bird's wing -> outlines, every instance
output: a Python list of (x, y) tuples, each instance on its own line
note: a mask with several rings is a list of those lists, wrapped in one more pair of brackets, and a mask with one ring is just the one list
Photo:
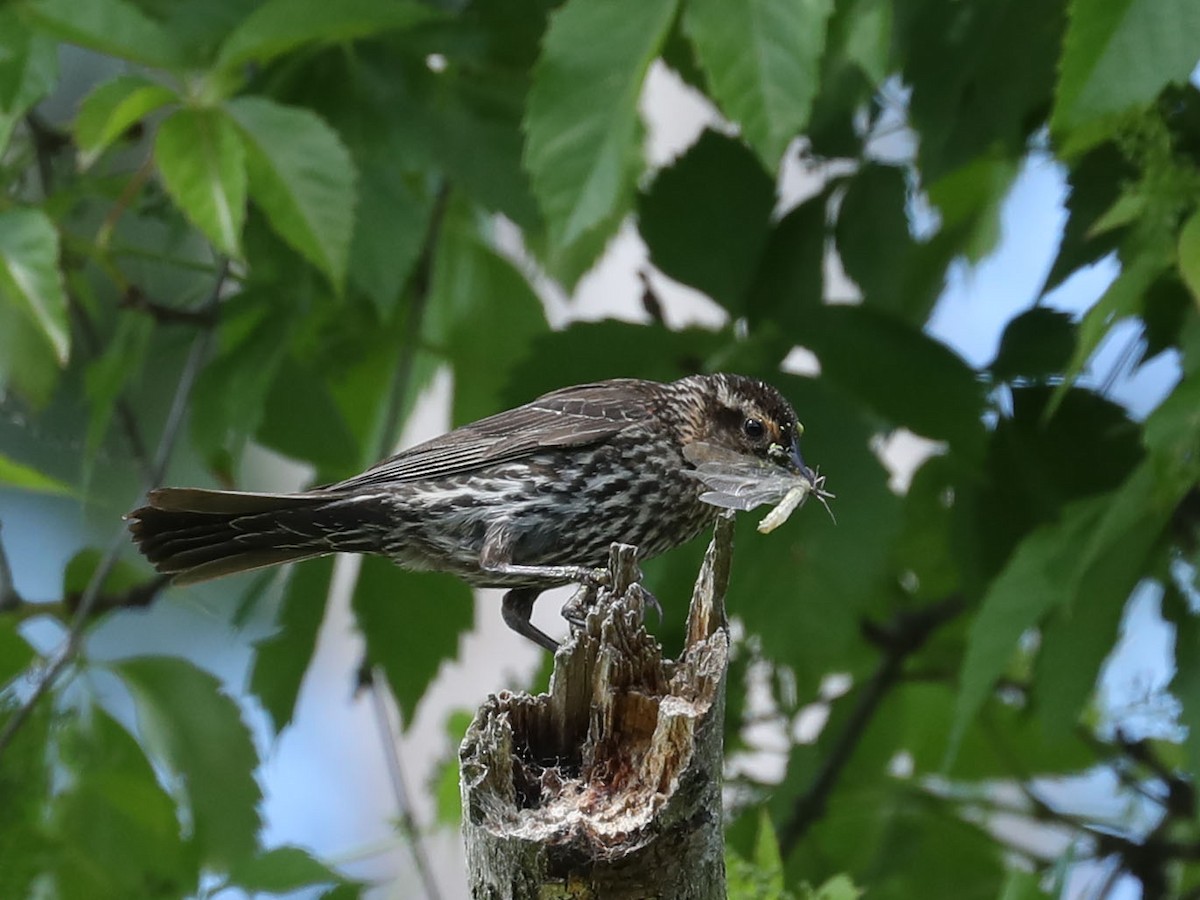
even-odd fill
[(486, 466), (519, 459), (545, 449), (578, 447), (601, 442), (622, 430), (653, 415), (652, 384), (631, 379), (620, 379), (564, 388), (545, 395), (525, 405), (485, 418), (406, 450), (379, 463), (359, 475), (322, 489), (330, 491), (352, 491), (384, 484), (427, 479), (473, 471)]

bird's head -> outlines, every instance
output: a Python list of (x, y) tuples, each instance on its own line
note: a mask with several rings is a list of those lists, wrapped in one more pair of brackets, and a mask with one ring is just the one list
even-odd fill
[(794, 476), (801, 476), (813, 484), (817, 476), (804, 462), (800, 448), (803, 429), (792, 406), (778, 390), (762, 381), (738, 375), (720, 373), (696, 378), (702, 383), (701, 398), (702, 409), (694, 421), (695, 430), (693, 440), (770, 468), (781, 469)]

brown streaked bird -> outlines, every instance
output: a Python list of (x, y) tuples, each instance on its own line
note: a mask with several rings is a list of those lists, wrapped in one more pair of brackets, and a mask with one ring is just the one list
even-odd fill
[(502, 615), (512, 629), (553, 652), (557, 643), (529, 621), (535, 599), (547, 587), (594, 579), (614, 542), (634, 543), (645, 560), (693, 539), (721, 510), (699, 500), (705, 491), (683, 449), (701, 441), (815, 483), (817, 477), (803, 462), (799, 448), (800, 428), (793, 408), (775, 387), (737, 374), (692, 375), (670, 383), (620, 379), (562, 388), (514, 409), (474, 422), (400, 453), (345, 481), (293, 494), (167, 488), (151, 491), (147, 505), (128, 514), (134, 541), (156, 568), (182, 584), (338, 552), (381, 554), (405, 569), (447, 571), (478, 587), (506, 587)]

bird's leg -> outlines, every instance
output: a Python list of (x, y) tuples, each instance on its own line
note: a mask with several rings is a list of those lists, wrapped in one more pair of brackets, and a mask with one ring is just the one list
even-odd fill
[(597, 592), (595, 587), (584, 583), (578, 591), (569, 598), (562, 608), (561, 614), (572, 629), (578, 631), (586, 627), (587, 615), (595, 604), (597, 599)]
[(655, 595), (639, 583), (638, 588), (642, 591), (644, 605), (649, 608), (654, 610), (657, 618), (657, 624), (661, 625), (663, 621), (663, 609), (661, 604)]
[(517, 588), (507, 592), (502, 599), (502, 613), (505, 623), (514, 631), (553, 653), (559, 648), (557, 642), (544, 632), (532, 624), (530, 620), (534, 603), (541, 591), (537, 588)]
[(595, 587), (606, 585), (611, 580), (607, 569), (583, 566), (561, 565), (545, 566), (512, 564), (504, 562), (490, 563), (484, 561), (480, 566), (484, 573), (498, 575), (526, 577), (530, 580), (546, 581), (548, 587), (554, 584), (577, 583)]
[(557, 650), (557, 643), (530, 622), (534, 602), (544, 588), (556, 583), (575, 582), (594, 587), (608, 582), (609, 576), (608, 569), (597, 569), (584, 566), (534, 566), (511, 563), (512, 531), (505, 522), (491, 526), (486, 534), (480, 558), (480, 570), (490, 575), (516, 576), (524, 580), (545, 583), (540, 586), (515, 588), (506, 593), (502, 602), (502, 614), (505, 622), (511, 629), (553, 653)]
[(523, 580), (543, 582), (545, 587), (572, 582), (596, 586), (609, 584), (610, 576), (608, 569), (571, 565), (529, 565), (515, 564), (511, 561), (512, 555), (513, 533), (507, 523), (501, 522), (493, 525), (487, 530), (480, 556), (480, 569), (488, 575), (515, 576)]
[[(596, 592), (591, 586), (585, 585), (582, 589), (572, 596), (562, 608), (562, 616), (573, 629), (580, 630), (586, 626), (587, 616), (594, 605), (597, 598)], [(637, 588), (641, 591), (644, 605), (655, 612), (658, 624), (661, 625), (663, 620), (663, 610), (661, 604), (654, 594), (639, 584)]]
[[(608, 569), (615, 581), (608, 586), (615, 593), (637, 589), (640, 596), (643, 614), (646, 607), (653, 608), (661, 625), (663, 615), (661, 605), (655, 596), (642, 585), (642, 572), (636, 561), (638, 549), (630, 545), (612, 544)], [(593, 585), (585, 583), (583, 588), (571, 597), (562, 609), (562, 615), (576, 631), (585, 627), (588, 614), (599, 598)]]

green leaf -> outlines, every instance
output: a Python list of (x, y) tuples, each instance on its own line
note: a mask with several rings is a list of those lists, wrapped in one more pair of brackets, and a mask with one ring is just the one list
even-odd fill
[(210, 464), (224, 450), (235, 456), (262, 420), (267, 396), (278, 368), (285, 357), (291, 324), (274, 298), (264, 293), (248, 292), (229, 299), (223, 306), (219, 329), (221, 349), (202, 371), (195, 386), (189, 423), (193, 443)]
[(40, 209), (13, 208), (0, 213), (0, 298), (19, 309), (45, 337), (53, 347), (58, 363), (65, 366), (69, 355), (70, 337), (66, 298), (59, 268), (59, 247), (58, 234), (52, 222)]
[(216, 63), (218, 67), (229, 68), (252, 62), (261, 64), (306, 44), (344, 42), (391, 30), (408, 28), (428, 21), (436, 15), (430, 8), (410, 0), (340, 0), (336, 4), (318, 0), (269, 0), (252, 12), (228, 37), (222, 46)]
[(460, 639), (473, 624), (473, 599), (471, 589), (452, 576), (403, 571), (384, 558), (367, 556), (363, 561), (352, 604), (366, 643), (366, 656), (371, 665), (382, 667), (405, 722), (411, 722), (418, 704), (443, 663), (456, 657)]
[(23, 309), (4, 302), (3, 292), (0, 292), (0, 389), (8, 390), (20, 395), (29, 404), (36, 407), (44, 406), (50, 398), (61, 372), (55, 349), (46, 334), (25, 314)]
[[(530, 174), (524, 163), (525, 137), (521, 124), (527, 110), (533, 58), (481, 67), (474, 56), (435, 79), (432, 133), (435, 156), (457, 189), (470, 193), (485, 208), (502, 213), (529, 232), (544, 227), (541, 212), (534, 197)], [(520, 5), (520, 15), (509, 14), (504, 3), (476, 5), (481, 15), (499, 20), (490, 26), (500, 32), (485, 39), (496, 48), (532, 43), (535, 50), (544, 32), (543, 9), (540, 1), (531, 16), (528, 5)], [(620, 206), (611, 217), (625, 213)], [(603, 224), (591, 230), (603, 232)]]
[(301, 848), (292, 846), (280, 846), (238, 862), (230, 871), (228, 883), (250, 893), (281, 894), (319, 885), (345, 882), (344, 876), (315, 859), (306, 851)]
[(911, 783), (886, 776), (886, 757), (873, 778), (865, 772), (846, 772), (839, 790), (832, 795), (826, 812), (786, 860), (786, 874), (791, 881), (845, 870), (868, 885), (866, 898), (995, 898), (1005, 875), (1003, 849), (984, 826), (964, 820), (953, 805), (922, 791), (914, 790)]
[(1056, 132), (1066, 132), (1103, 117), (1152, 102), (1167, 84), (1183, 84), (1196, 66), (1200, 34), (1200, 8), (1191, 0), (1071, 0), (1068, 28), (1062, 51), (1059, 82), (1051, 123)]
[(741, 311), (767, 241), (775, 202), (774, 184), (751, 153), (736, 140), (707, 130), (682, 158), (660, 173), (638, 204), (639, 229), (648, 246), (653, 264), (666, 274), (705, 293), (736, 316)]
[(1059, 608), (1043, 630), (1042, 645), (1036, 661), (1033, 698), (1048, 735), (1059, 737), (1072, 733), (1081, 709), (1093, 691), (1102, 665), (1112, 652), (1131, 593), (1149, 575), (1158, 556), (1160, 542), (1180, 501), (1196, 483), (1196, 473), (1185, 479), (1165, 477), (1152, 457), (1132, 473), (1123, 486), (1113, 495), (1110, 507), (1083, 549), (1078, 582), (1070, 598), (1075, 602)]
[[(326, 53), (315, 56), (310, 64), (296, 68), (296, 91), (338, 132), (351, 154), (359, 174), (356, 187), (357, 203), (347, 274), (353, 285), (370, 297), (384, 323), (394, 318), (403, 298), (402, 290), (425, 244), (435, 194), (441, 184), (435, 173), (438, 165), (448, 166), (444, 154), (433, 149), (434, 134), (451, 116), (433, 104), (445, 98), (425, 64), (388, 48), (364, 44), (351, 53)], [(465, 134), (455, 152), (487, 170), (488, 183), (509, 181), (495, 164), (497, 141), (490, 135)], [(519, 148), (511, 151), (510, 175), (526, 180), (519, 166)], [(514, 144), (519, 137), (514, 113), (511, 138)], [(449, 180), (460, 188), (457, 174)]]
[(85, 726), (67, 731), (61, 753), (78, 766), (66, 790), (54, 800), (52, 831), (63, 849), (55, 862), (55, 880), (62, 897), (113, 898), (191, 895), (196, 889), (199, 875), (194, 851), (182, 834), (175, 804), (163, 790), (141, 748), (123, 728), (101, 709), (93, 709)]
[(60, 39), (93, 50), (133, 62), (170, 69), (182, 63), (182, 54), (173, 33), (146, 15), (135, 5), (124, 0), (89, 0), (85, 4), (72, 0), (34, 0), (22, 8), (40, 28)]
[(1025, 154), (1027, 138), (1043, 125), (1052, 96), (1064, 24), (1066, 0), (974, 0), (968, 3), (904, 3), (894, 5), (898, 24), (892, 35), (892, 46), (904, 55), (903, 80), (913, 88), (909, 116), (919, 136), (918, 155), (922, 177), (929, 184), (984, 157), (1014, 161)]
[[(1111, 648), (1121, 610), (1132, 590), (1145, 573), (1146, 562), (1189, 483), (1161, 484), (1150, 461), (1139, 465), (1114, 493), (1068, 505), (1058, 523), (1040, 528), (1022, 542), (1006, 568), (992, 584), (971, 627), (951, 741), (951, 754), (1007, 664), (1021, 634), (1053, 610), (1057, 617), (1044, 636), (1046, 644), (1038, 664), (1037, 693), (1046, 705), (1044, 722), (1068, 731), (1076, 720), (1079, 707), (1094, 682), (1098, 667)], [(1097, 622), (1081, 622), (1081, 617), (1093, 617)], [(1052, 643), (1058, 652), (1046, 652)]]
[[(462, 214), (447, 214), (443, 222), (433, 273), (431, 301), (423, 332), (431, 348), (437, 348), (454, 366), (453, 423), (462, 424), (494, 413), (503, 408), (502, 394), (516, 365), (531, 356), (533, 338), (548, 331), (543, 305), (521, 273), (482, 241), (471, 222)], [(496, 341), (497, 334), (504, 334), (504, 341)]]
[(165, 657), (142, 657), (119, 662), (113, 668), (132, 692), (138, 712), (138, 727), (144, 743), (176, 780), (189, 812), (195, 841), (205, 864), (222, 872), (255, 852), (260, 821), (258, 806), (263, 797), (253, 775), (259, 760), (237, 705), (222, 691), (218, 679), (182, 659)]
[(36, 469), (15, 460), (0, 452), (0, 486), (16, 488), (29, 491), (67, 496), (71, 496), (75, 493), (70, 486), (54, 478), (43, 474)]
[(242, 97), (229, 102), (227, 109), (239, 125), (245, 148), (251, 198), (261, 207), (274, 230), (297, 251), (323, 272), (338, 291), (343, 287), (354, 221), (356, 171), (350, 156), (337, 134), (320, 118), (308, 110), (281, 105), (262, 97)]
[(170, 89), (139, 75), (121, 75), (96, 87), (82, 100), (72, 128), (79, 151), (81, 168), (88, 169), (106, 148), (123, 135), (134, 125), (159, 108), (178, 99), (178, 95)]
[(848, 3), (835, 3), (828, 41), (831, 50), (836, 50), (860, 69), (873, 85), (881, 84), (891, 73), (891, 56), (890, 47), (893, 40), (893, 11), (891, 5), (881, 0), (854, 0)]
[(748, 318), (753, 328), (778, 326), (790, 340), (800, 344), (806, 334), (809, 314), (822, 305), (824, 293), (824, 262), (826, 251), (826, 192), (797, 206), (776, 223), (767, 240), (747, 303)]
[[(514, 370), (503, 394), (504, 406), (516, 406), (544, 393), (563, 386), (622, 376), (668, 381), (693, 373), (702, 367), (705, 357), (727, 347), (725, 335), (701, 329), (678, 331), (655, 325), (642, 325), (614, 320), (597, 322), (576, 322), (565, 330), (546, 333), (535, 339), (531, 350)], [(613, 347), (623, 347), (621, 360), (614, 359)]]
[(1178, 245), (1178, 265), (1181, 277), (1191, 293), (1198, 307), (1200, 307), (1200, 209), (1189, 217), (1180, 231)]
[[(31, 898), (36, 892), (34, 885), (44, 883), (45, 862), (56, 850), (54, 839), (43, 826), (46, 815), (46, 798), (51, 795), (51, 772), (58, 781), (60, 773), (47, 757), (52, 720), (58, 718), (50, 704), (36, 704), (25, 722), (18, 739), (5, 749), (4, 765), (0, 767), (0, 793), (5, 799), (0, 805), (0, 897)], [(16, 700), (9, 695), (0, 694), (0, 728), (8, 725), (16, 707)]]
[[(913, 776), (941, 775), (964, 781), (979, 781), (1081, 773), (1096, 765), (1096, 753), (1082, 734), (1074, 732), (1049, 736), (1033, 709), (1017, 708), (1001, 699), (988, 701), (968, 727), (951, 768), (940, 772), (954, 721), (956, 691), (952, 685), (939, 682), (907, 683), (889, 696), (888, 703), (878, 711), (875, 744), (884, 733), (893, 746), (903, 747), (913, 760)], [(926, 670), (938, 667), (938, 661), (926, 654), (912, 658), (912, 668)], [(952, 659), (961, 662), (961, 638), (952, 636)], [(1016, 668), (1009, 670), (1021, 680), (1028, 670)], [(1020, 654), (1020, 662), (1025, 663), (1026, 655)]]
[(760, 822), (758, 836), (754, 852), (754, 863), (759, 870), (770, 878), (773, 888), (777, 890), (783, 890), (783, 867), (778, 840), (769, 815), (764, 808), (760, 814)]
[(1039, 528), (1021, 543), (1010, 561), (988, 590), (971, 625), (960, 678), (960, 688), (947, 756), (947, 764), (953, 758), (964, 734), (1009, 664), (1021, 635), (1040, 621), (1044, 615), (1056, 606), (1066, 603), (1077, 574), (1075, 568), (1081, 547), (1104, 516), (1109, 497), (1076, 502), (1067, 508), (1059, 522)]
[(155, 161), (166, 189), (186, 216), (226, 255), (238, 256), (246, 202), (246, 179), (245, 154), (236, 129), (227, 116), (219, 109), (179, 109), (160, 124), (155, 144)]
[(124, 315), (117, 320), (116, 329), (100, 356), (89, 363), (85, 377), (85, 390), (90, 410), (86, 439), (85, 469), (83, 483), (87, 485), (90, 463), (96, 459), (121, 395), (127, 386), (141, 375), (143, 366), (155, 332), (155, 323), (149, 315)]
[(1069, 217), (1063, 229), (1057, 256), (1042, 288), (1043, 296), (1058, 286), (1072, 273), (1082, 267), (1094, 263), (1119, 248), (1122, 231), (1095, 234), (1092, 227), (1116, 201), (1124, 187), (1139, 178), (1140, 172), (1114, 143), (1106, 142), (1074, 161), (1067, 172), (1068, 194), (1065, 202)]
[(836, 228), (837, 249), (846, 272), (860, 288), (866, 305), (907, 318), (913, 298), (907, 288), (905, 274), (914, 243), (910, 233), (907, 211), (908, 191), (904, 172), (898, 167), (869, 164), (862, 167), (849, 182), (839, 210)]
[(433, 199), (397, 166), (394, 160), (375, 159), (363, 164), (360, 158), (361, 171), (354, 234), (350, 250), (349, 275), (351, 281), (371, 298), (383, 320), (392, 315), (402, 296), (402, 290), (421, 254), (425, 241), (433, 208)]
[(695, 48), (700, 65), (707, 73), (714, 97), (727, 117), (740, 124), (745, 139), (755, 150), (769, 171), (776, 172), (785, 148), (806, 124), (819, 82), (819, 63), (825, 44), (827, 21), (833, 9), (832, 0), (749, 0), (734, 11), (720, 0), (691, 0), (684, 16), (684, 27)]
[(811, 900), (858, 900), (866, 893), (857, 887), (849, 875), (841, 874), (831, 878), (811, 892)]
[(35, 660), (36, 653), (26, 640), (18, 633), (15, 621), (10, 617), (0, 618), (0, 689), (6, 687), (11, 680), (26, 669)]
[(1074, 383), (1093, 354), (1115, 325), (1133, 315), (1154, 281), (1168, 264), (1167, 258), (1157, 249), (1138, 254), (1131, 263), (1123, 264), (1121, 272), (1105, 292), (1085, 314), (1079, 325), (1075, 350), (1064, 372), (1064, 376), (1049, 406), (1048, 415), (1053, 414), (1066, 392)]
[(314, 651), (326, 607), (334, 563), (331, 557), (307, 562), (292, 568), (283, 597), (278, 631), (257, 644), (249, 687), (270, 717), (276, 735), (291, 722), (303, 679)]
[(266, 398), (262, 418), (254, 435), (262, 444), (290, 457), (313, 463), (321, 473), (334, 477), (351, 474), (359, 460), (359, 448), (331, 395), (326, 381), (310, 367), (288, 358), (280, 366)]
[[(785, 889), (783, 870), (777, 838), (769, 816), (764, 808), (759, 812), (752, 860), (744, 859), (731, 848), (726, 849), (727, 889), (727, 900), (794, 900), (796, 895)], [(804, 891), (805, 900), (812, 900), (812, 891)]]
[(1200, 480), (1200, 456), (1196, 449), (1200, 444), (1200, 373), (1192, 372), (1184, 376), (1171, 392), (1145, 421), (1144, 442), (1154, 458), (1160, 477), (1179, 487)]
[(30, 27), (19, 17), (18, 11), (9, 6), (0, 8), (0, 82), (0, 153), (6, 148), (16, 123), (24, 113), (52, 90), (58, 78), (58, 45), (53, 39)]
[[(989, 254), (1000, 239), (1002, 204), (1018, 172), (1016, 164), (1011, 160), (1003, 158), (979, 157), (930, 185), (928, 192), (930, 201), (937, 207), (941, 217), (941, 235), (954, 241), (956, 252), (965, 254), (969, 261), (977, 262)], [(941, 262), (942, 269), (948, 263), (947, 259)]]
[(1016, 316), (1006, 325), (996, 357), (989, 366), (992, 376), (1001, 381), (1044, 378), (1063, 371), (1071, 357), (1075, 343), (1075, 328), (1069, 314), (1043, 307), (1035, 307)]
[(462, 817), (458, 749), (474, 716), (474, 711), (466, 709), (455, 709), (446, 716), (445, 731), (450, 743), (450, 751), (437, 764), (430, 780), (430, 793), (434, 799), (438, 824), (457, 829), (461, 827)]
[(570, 0), (553, 15), (534, 74), (525, 124), (527, 135), (525, 164), (532, 177), (533, 190), (543, 210), (556, 243), (564, 247), (572, 244), (625, 207), (640, 167), (638, 102), (648, 67), (660, 51), (675, 13), (676, 0), (613, 0), (601, 4), (586, 0)]
[[(1009, 387), (1013, 411), (995, 424), (979, 478), (958, 478), (953, 484), (956, 500), (953, 506), (950, 548), (963, 575), (964, 588), (972, 595), (981, 594), (1008, 561), (1016, 545), (1038, 526), (1056, 521), (1067, 502), (1115, 490), (1144, 457), (1138, 428), (1122, 407), (1092, 392), (1079, 389), (1069, 391), (1054, 417), (1045, 415), (1055, 388), (1038, 385)], [(1089, 448), (1088, 454), (1079, 454), (1081, 445)]]
[[(921, 435), (946, 441), (970, 459), (981, 455), (986, 438), (983, 426), (984, 389), (975, 372), (948, 347), (922, 333), (918, 329), (864, 307), (830, 306), (814, 310), (808, 317), (808, 330), (802, 336), (803, 343), (816, 353), (821, 363), (823, 376), (845, 388), (868, 407), (895, 425), (902, 425)], [(930, 402), (930, 391), (936, 391), (938, 402)]]

